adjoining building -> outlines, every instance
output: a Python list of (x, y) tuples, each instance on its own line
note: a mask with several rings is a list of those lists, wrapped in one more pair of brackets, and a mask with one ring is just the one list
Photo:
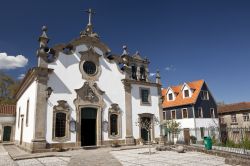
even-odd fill
[(174, 120), (180, 123), (180, 126), (183, 132), (179, 134), (178, 140), (182, 140), (189, 145), (190, 140), (190, 136), (196, 137), (197, 141), (201, 141), (205, 135), (211, 135), (211, 131), (209, 134), (207, 128), (217, 128), (219, 127), (216, 102), (204, 80), (199, 80), (175, 86), (171, 86), (167, 88), (162, 90), (163, 102), (162, 106), (163, 108), (163, 120)]
[(228, 140), (234, 141), (236, 143), (242, 140), (242, 138), (250, 138), (250, 102), (242, 102), (238, 103), (228, 104), (219, 105), (218, 108), (218, 112), (220, 121), (220, 125), (222, 134), (221, 134), (223, 141), (224, 142)]
[[(32, 152), (45, 150), (53, 148), (58, 148), (109, 145), (113, 142), (126, 145), (131, 145), (137, 143), (140, 139), (147, 141), (149, 135), (149, 140), (158, 142), (160, 135), (160, 127), (155, 123), (162, 120), (160, 75), (157, 72), (157, 79), (153, 82), (149, 80), (149, 60), (141, 56), (138, 52), (133, 55), (129, 54), (126, 46), (123, 47), (123, 53), (119, 55), (112, 54), (110, 48), (100, 40), (98, 34), (93, 31), (93, 26), (91, 21), (93, 12), (88, 9), (89, 17), (89, 22), (84, 30), (80, 32), (80, 36), (65, 44), (58, 44), (52, 47), (48, 46), (49, 39), (47, 35), (47, 27), (42, 27), (42, 34), (39, 38), (40, 47), (37, 52), (38, 62), (38, 66), (30, 69), (24, 78), (16, 95), (17, 101), (17, 106), (15, 143), (20, 146)], [(153, 126), (150, 132), (146, 131), (138, 125), (136, 125), (138, 121), (150, 121)]]
[(16, 105), (9, 105), (5, 104), (7, 105), (0, 105), (0, 142), (12, 142), (14, 141), (15, 125)]

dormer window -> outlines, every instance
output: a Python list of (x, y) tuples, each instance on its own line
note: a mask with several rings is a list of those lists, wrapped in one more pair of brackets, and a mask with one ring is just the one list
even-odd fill
[(171, 101), (173, 100), (173, 93), (169, 93), (168, 96), (168, 100)]
[(184, 96), (185, 98), (189, 97), (189, 90), (184, 90)]

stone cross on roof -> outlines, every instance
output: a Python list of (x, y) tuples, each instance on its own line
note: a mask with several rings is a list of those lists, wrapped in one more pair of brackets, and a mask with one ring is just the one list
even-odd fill
[(92, 19), (92, 16), (96, 13), (92, 10), (94, 9), (89, 9), (84, 12), (88, 13), (89, 17), (89, 21), (88, 25), (92, 25), (92, 21), (91, 23)]

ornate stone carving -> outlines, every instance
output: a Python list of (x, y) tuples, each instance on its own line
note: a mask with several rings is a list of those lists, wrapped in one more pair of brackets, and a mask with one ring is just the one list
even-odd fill
[(118, 105), (119, 104), (114, 103), (112, 104), (111, 105), (111, 109), (110, 107), (109, 111), (116, 112), (117, 112), (117, 114), (120, 109)]
[[(56, 102), (59, 104), (53, 107), (53, 119), (52, 140), (54, 141), (61, 142), (65, 142), (69, 140), (70, 140), (70, 132), (69, 127), (70, 113), (70, 109), (68, 104), (67, 101), (63, 100), (60, 100)], [(56, 114), (58, 113), (64, 113), (66, 115), (65, 128), (65, 136), (61, 137), (56, 137), (55, 133), (56, 127)]]
[(85, 101), (88, 101), (92, 103), (96, 102), (100, 101), (99, 100), (97, 96), (89, 85), (89, 83), (87, 82), (85, 82), (83, 88), (82, 88), (80, 93), (79, 94), (79, 95), (81, 98), (82, 99)]
[(54, 105), (54, 109), (59, 110), (57, 111), (65, 110), (69, 110), (69, 106), (67, 102), (68, 101), (62, 100), (60, 100), (56, 102), (59, 104), (55, 106)]
[[(79, 66), (79, 69), (82, 75), (82, 78), (86, 80), (97, 81), (101, 73), (101, 67), (99, 62), (99, 58), (102, 56), (100, 55), (99, 54), (95, 52), (95, 50), (93, 46), (89, 46), (87, 51), (79, 52), (81, 55)], [(96, 72), (93, 74), (88, 74), (84, 71), (83, 66), (83, 64), (87, 61), (89, 61), (95, 64), (96, 68)]]
[[(110, 139), (116, 139), (121, 138), (121, 137), (122, 124), (121, 111), (118, 104), (114, 103), (113, 103), (109, 109), (108, 115), (109, 119), (109, 130), (108, 135)], [(117, 115), (117, 133), (116, 135), (112, 134), (110, 130), (112, 129), (110, 129), (111, 125), (111, 121), (110, 116), (113, 114)]]
[(76, 89), (77, 97), (74, 101), (75, 105), (84, 105), (88, 104), (101, 105), (99, 106), (104, 107), (105, 103), (104, 104), (103, 98), (102, 96), (105, 92), (100, 89), (97, 84), (92, 82), (88, 82), (86, 81), (83, 86), (79, 89)]
[(106, 106), (102, 96), (105, 92), (100, 89), (97, 84), (92, 81), (86, 81), (83, 86), (79, 89), (76, 89), (77, 96), (74, 102), (76, 109), (76, 117), (77, 130), (77, 141), (76, 145), (79, 146), (81, 145), (81, 109), (87, 107), (96, 108), (97, 110), (97, 117), (96, 122), (97, 120), (96, 135), (96, 143), (97, 145), (101, 145), (101, 139), (102, 119), (102, 111)]

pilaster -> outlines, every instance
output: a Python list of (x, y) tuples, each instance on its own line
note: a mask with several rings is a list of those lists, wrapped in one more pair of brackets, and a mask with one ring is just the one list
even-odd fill
[(134, 137), (133, 138), (132, 121), (132, 103), (131, 92), (131, 88), (132, 88), (130, 83), (126, 82), (126, 80), (123, 80), (123, 82), (125, 90), (125, 108), (126, 124), (126, 135), (125, 144), (127, 145), (131, 145), (135, 144)]
[(36, 78), (37, 84), (36, 104), (35, 115), (35, 128), (32, 143), (32, 151), (35, 151), (39, 149), (45, 149), (46, 147), (46, 124), (47, 104), (47, 85), (49, 70), (46, 68), (38, 68), (37, 71), (36, 75), (37, 74)]

